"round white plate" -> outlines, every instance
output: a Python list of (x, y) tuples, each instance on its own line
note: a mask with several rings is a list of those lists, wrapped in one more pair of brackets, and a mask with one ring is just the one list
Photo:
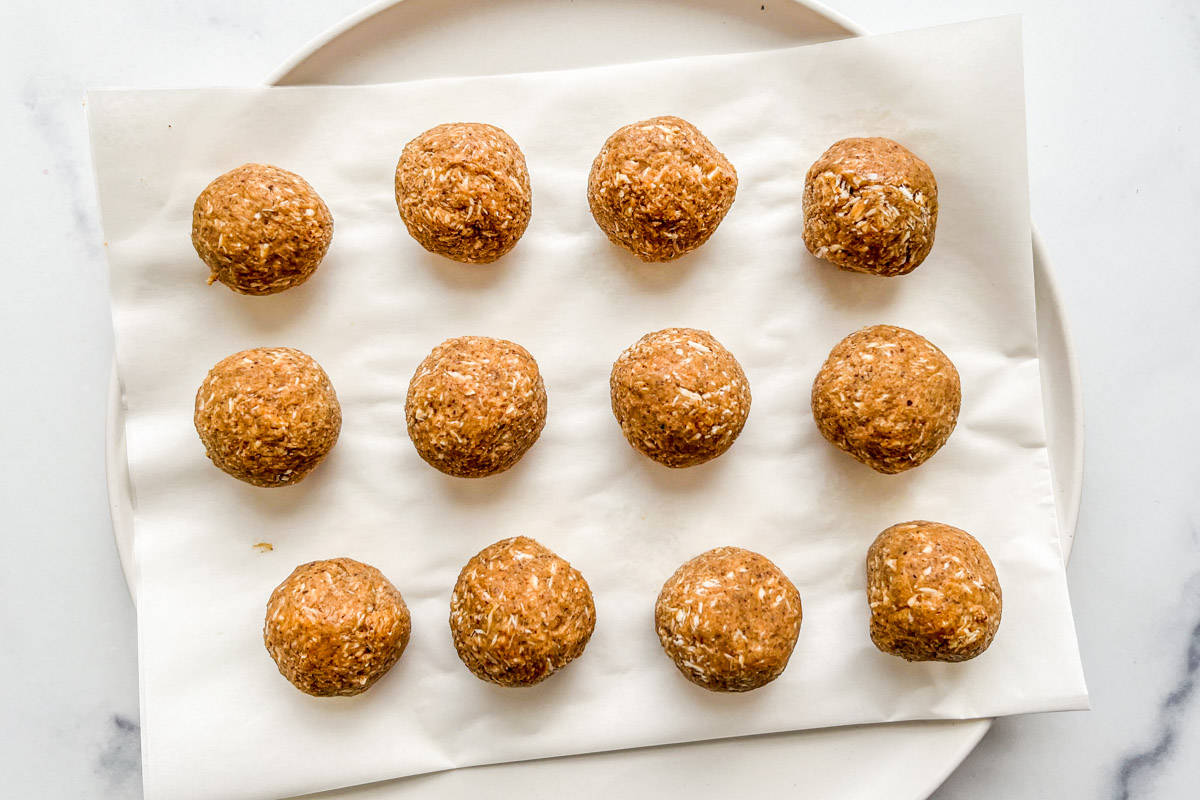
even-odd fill
[[(866, 31), (817, 3), (794, 0), (590, 0), (551, 3), (543, 0), (389, 0), (368, 7), (311, 42), (267, 79), (274, 84), (365, 84), (433, 77), (535, 71), (792, 46), (860, 35)], [(758, 736), (478, 767), (390, 781), (324, 795), (360, 799), (431, 795), (446, 798), (504, 796), (592, 798), (682, 796), (700, 798), (801, 793), (812, 798), (927, 798), (988, 730), (990, 720), (897, 723)], [(1049, 446), (1064, 554), (1071, 548), (1082, 489), (1083, 414), (1077, 366), (1046, 252), (1035, 231), (1033, 241), (1039, 351)], [(114, 362), (107, 423), (107, 477), (115, 535), (126, 578), (133, 588), (132, 527), (134, 505), (126, 455), (123, 394)]]

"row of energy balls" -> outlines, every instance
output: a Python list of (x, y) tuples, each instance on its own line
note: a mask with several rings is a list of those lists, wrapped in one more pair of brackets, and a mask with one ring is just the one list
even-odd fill
[[(941, 350), (911, 330), (878, 324), (852, 333), (834, 348), (814, 379), (811, 409), (824, 437), (863, 463), (890, 475), (921, 465), (945, 443), (957, 421), (961, 398), (958, 371)], [(489, 545), (464, 566), (451, 597), (450, 628), (460, 659), (479, 677), (507, 687), (536, 684), (581, 654), (595, 626), (595, 606), (586, 580), (568, 562), (530, 538), (518, 537)], [(689, 680), (715, 691), (747, 691), (780, 675), (797, 641), (802, 615), (798, 590), (769, 558), (737, 547), (721, 547), (691, 559), (666, 581), (655, 606), (655, 626), (664, 649)], [(694, 125), (675, 117), (658, 117), (623, 127), (610, 137), (593, 163), (587, 194), (594, 218), (611, 240), (647, 261), (669, 261), (701, 246), (715, 230), (732, 204), (738, 181), (733, 166)], [(265, 487), (297, 484), (329, 453), (340, 432), (341, 412), (333, 386), (316, 360), (292, 348), (263, 348), (234, 354), (213, 367), (196, 393), (195, 425), (211, 461), (236, 478)], [(866, 556), (871, 638), (881, 650), (912, 660), (964, 661), (987, 650), (1001, 620), (1001, 592), (993, 565), (977, 539), (947, 524), (915, 520), (881, 532)], [(408, 433), (422, 459), (452, 477), (485, 477), (511, 468), (537, 440), (546, 420), (546, 392), (535, 359), (512, 341), (470, 336), (446, 340), (415, 370), (405, 403)], [(302, 564), (270, 595), (263, 639), (282, 673), (304, 692), (319, 696), (358, 694), (396, 663), (409, 640), (410, 618), (401, 595), (376, 568), (344, 558)], [(488, 263), (512, 249), (528, 225), (532, 199), (524, 157), (514, 140), (494, 125), (459, 123), (434, 127), (407, 144), (396, 169), (396, 202), (411, 235), (428, 250), (466, 263)], [(847, 269), (887, 276), (907, 274), (922, 262), (933, 244), (938, 190), (929, 165), (895, 142), (877, 138), (840, 140), (807, 173), (803, 197), (805, 243), (814, 254)], [(727, 451), (743, 428), (752, 401), (748, 381), (736, 358), (706, 331), (674, 327), (645, 335), (616, 359), (610, 381), (612, 409), (628, 442), (668, 468), (698, 465)], [(332, 239), (332, 216), (315, 191), (300, 177), (272, 166), (247, 164), (215, 179), (194, 206), (192, 240), (214, 279), (244, 294), (273, 294), (301, 283), (318, 267)]]

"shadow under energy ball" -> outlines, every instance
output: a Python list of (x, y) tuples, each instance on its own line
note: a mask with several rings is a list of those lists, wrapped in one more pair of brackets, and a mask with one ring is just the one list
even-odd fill
[(840, 449), (879, 472), (893, 475), (922, 465), (944, 445), (955, 428), (961, 405), (960, 376), (950, 359), (932, 343), (908, 329), (886, 325), (874, 325), (852, 333), (834, 347), (815, 378), (811, 395), (812, 414), (823, 437)]
[(468, 561), (461, 571), (452, 594), (449, 620), (453, 642), (461, 660), (478, 678), (506, 687), (520, 687), (538, 684), (582, 654), (594, 630), (596, 618), (594, 601), (588, 582), (571, 564), (539, 543), (527, 537), (513, 537), (490, 545)]
[(274, 166), (250, 163), (240, 166), (216, 178), (198, 196), (193, 207), (192, 242), (198, 255), (210, 269), (209, 284), (219, 281), (238, 293), (249, 295), (269, 295), (300, 285), (313, 274), (326, 254), (333, 237), (333, 220), (328, 208), (313, 188), (300, 176)]
[(338, 439), (342, 421), (340, 405), (332, 385), (322, 367), (306, 353), (290, 348), (262, 348), (238, 352), (222, 360), (209, 371), (196, 393), (193, 422), (210, 460), (227, 474), (258, 487), (292, 486), (305, 478), (328, 454)]
[(348, 558), (338, 558), (299, 565), (272, 593), (268, 602), (263, 633), (264, 643), (282, 675), (305, 694), (321, 697), (358, 695), (368, 689), (394, 666), (406, 649), (411, 630), (411, 615), (399, 591), (377, 568)]
[(419, 455), (429, 464), (447, 475), (469, 478), (483, 477), (503, 472), (517, 463), (538, 439), (546, 422), (547, 396), (537, 362), (523, 347), (507, 340), (470, 336), (448, 339), (436, 347), (418, 367), (410, 383), (405, 409), (408, 434)]
[(1002, 595), (996, 571), (985, 549), (971, 534), (949, 525), (925, 520), (896, 524), (881, 532), (868, 551), (866, 566), (871, 638), (879, 650), (912, 661), (965, 661), (979, 656), (991, 645), (1001, 621)]
[(655, 606), (655, 628), (664, 650), (687, 679), (707, 690), (725, 692), (741, 692), (756, 689), (774, 680), (785, 670), (797, 641), (802, 621), (801, 597), (793, 584), (773, 562), (758, 553), (735, 547), (717, 547), (686, 562), (664, 583)]
[(448, 123), (431, 128), (406, 144), (395, 171), (395, 196), (399, 213), (411, 236), (427, 250), (462, 263), (491, 263), (510, 251), (524, 234), (531, 218), (532, 194), (525, 158), (517, 143), (501, 128), (483, 123)]
[(730, 448), (741, 432), (750, 412), (751, 396), (748, 381), (737, 359), (708, 332), (687, 328), (670, 328), (645, 335), (621, 354), (615, 362), (610, 377), (610, 398), (613, 412), (630, 446), (659, 463), (674, 468), (694, 466), (715, 458)]
[(938, 214), (938, 187), (932, 171), (922, 159), (889, 138), (848, 138), (835, 143), (813, 164), (807, 173), (803, 196), (804, 225), (802, 234), (807, 248), (814, 256), (830, 261), (843, 269), (889, 277), (907, 274), (923, 263), (933, 245)]
[(672, 261), (703, 245), (716, 230), (734, 202), (738, 183), (737, 172), (727, 158), (692, 123), (674, 116), (660, 116), (623, 126), (609, 137), (594, 160), (588, 182), (588, 201), (595, 221), (611, 241), (647, 262)]

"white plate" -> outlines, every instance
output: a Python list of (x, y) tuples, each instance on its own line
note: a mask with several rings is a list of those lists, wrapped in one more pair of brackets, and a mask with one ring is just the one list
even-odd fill
[[(388, 82), (426, 77), (545, 70), (787, 46), (861, 35), (865, 31), (816, 3), (781, 0), (580, 0), (552, 4), (541, 0), (390, 0), (368, 7), (311, 42), (267, 79), (272, 84), (349, 84)], [(990, 726), (990, 719), (849, 727), (704, 742), (473, 768), (420, 776), (322, 795), (367, 798), (410, 796), (468, 797), (521, 794), (535, 799), (569, 793), (575, 797), (656, 796), (726, 797), (746, 793), (803, 793), (817, 798), (927, 798), (970, 751)], [(1045, 250), (1035, 231), (1033, 241), (1038, 333), (1049, 447), (1064, 553), (1071, 551), (1082, 485), (1082, 408), (1077, 366)], [(133, 500), (126, 457), (123, 396), (114, 362), (107, 427), (108, 483), (115, 535), (128, 582), (133, 586), (132, 534)]]

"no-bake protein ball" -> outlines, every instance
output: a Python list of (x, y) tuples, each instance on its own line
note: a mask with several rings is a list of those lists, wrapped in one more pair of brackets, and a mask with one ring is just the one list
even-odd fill
[(687, 679), (711, 691), (740, 692), (758, 688), (777, 678), (786, 667), (796, 643), (802, 620), (801, 597), (793, 584), (772, 561), (757, 553), (736, 547), (720, 547), (704, 553), (683, 564), (664, 584), (655, 607), (655, 625), (662, 647)]
[(983, 546), (972, 535), (949, 525), (925, 520), (896, 524), (881, 532), (869, 549), (866, 562), (871, 639), (881, 651), (913, 661), (937, 661), (958, 662), (973, 658), (984, 652), (992, 642), (1001, 620), (1002, 593), (994, 567)]
[(701, 246), (712, 235), (734, 202), (738, 182), (736, 170), (726, 157), (692, 124), (675, 116), (661, 116), (623, 126), (609, 137), (592, 164), (588, 187), (589, 206), (597, 223), (611, 241), (648, 262), (671, 261)]
[(907, 329), (886, 325), (874, 325), (852, 333), (835, 346), (817, 374), (811, 393), (812, 412), (819, 430), (826, 439), (861, 462), (884, 474), (894, 474), (922, 465), (943, 446), (955, 427), (962, 401), (959, 374), (950, 359), (928, 340)]
[(395, 172), (395, 195), (399, 212), (411, 236), (426, 249), (456, 261), (481, 264), (493, 262), (511, 250), (525, 232), (531, 216), (531, 187), (524, 155), (514, 140), (503, 129), (483, 123), (448, 123), (427, 130), (405, 146)]
[(357, 695), (367, 690), (399, 660), (408, 642), (411, 626), (409, 611), (400, 593), (377, 568), (345, 557), (299, 565), (272, 593), (268, 602), (263, 634), (266, 647), (282, 674), (304, 693), (320, 697)]
[(291, 348), (262, 348), (243, 351), (227, 357), (210, 370), (195, 394), (194, 424), (208, 456), (217, 467), (238, 479), (263, 488), (297, 484), (323, 460), (337, 441), (341, 425), (341, 409), (333, 387), (321, 366), (307, 354)]
[(461, 660), (478, 678), (506, 687), (530, 686), (540, 682), (581, 655), (592, 634), (596, 617), (593, 595), (584, 577), (566, 561), (531, 538), (519, 536), (494, 543), (469, 560), (460, 573), (452, 594), (449, 620), (453, 642)]
[(214, 179), (196, 199), (193, 210), (192, 241), (198, 255), (210, 269), (209, 284), (219, 281), (238, 293), (249, 295), (269, 295), (297, 286), (308, 279), (322, 261), (332, 240), (333, 222), (330, 212), (316, 191), (300, 176), (274, 166), (251, 163), (236, 168)]
[(547, 396), (536, 360), (521, 346), (509, 341), (477, 336), (465, 336), (447, 340), (435, 348), (418, 367), (410, 383), (405, 406), (408, 434), (421, 457), (436, 469), (455, 477), (484, 477), (512, 468), (537, 440), (546, 422)]
[(637, 450), (667, 467), (689, 467), (710, 460), (727, 451), (741, 432), (750, 411), (751, 395), (748, 381), (737, 359), (708, 332), (687, 328), (670, 328), (645, 335), (621, 354), (614, 364), (610, 379), (611, 408), (628, 442)]
[(933, 245), (938, 213), (937, 184), (929, 165), (898, 143), (886, 138), (848, 138), (835, 143), (812, 165), (807, 174), (803, 196), (804, 225), (803, 237), (809, 252), (844, 269), (884, 276), (905, 275), (920, 266)]

